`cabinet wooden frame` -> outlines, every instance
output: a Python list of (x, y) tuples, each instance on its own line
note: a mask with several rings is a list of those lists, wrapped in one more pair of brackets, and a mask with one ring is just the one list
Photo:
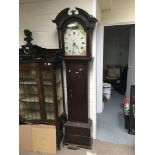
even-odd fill
[[(31, 116), (27, 121), (21, 114), (20, 117), (20, 124), (43, 124), (54, 125), (56, 126), (57, 136), (57, 143), (58, 147), (60, 147), (60, 143), (63, 137), (63, 127), (64, 123), (66, 120), (66, 113), (64, 99), (63, 79), (62, 66), (62, 60), (58, 49), (47, 49), (39, 47), (40, 48), (37, 48), (39, 54), (35, 58), (30, 56), (29, 54), (28, 58), (25, 54), (25, 56), (21, 55), (23, 54), (22, 49), (20, 49), (19, 69), (19, 72), (27, 70), (34, 71), (35, 71), (36, 75), (36, 87), (38, 91), (38, 95), (39, 101), (38, 101), (40, 109), (40, 119), (31, 119)], [(47, 104), (45, 100), (45, 83), (44, 85), (45, 80), (43, 77), (43, 72), (45, 71), (49, 71), (50, 69), (51, 79), (53, 81), (49, 81), (54, 85), (48, 87), (51, 87), (51, 90), (53, 94), (53, 103), (51, 103), (53, 107), (54, 117), (54, 119), (47, 119), (47, 113), (46, 108)], [(59, 114), (58, 100), (57, 87), (59, 84), (56, 80), (56, 72), (58, 68), (60, 72), (59, 76), (60, 76), (61, 83), (60, 87), (62, 92), (62, 105), (63, 109), (61, 114)], [(19, 83), (21, 79), (19, 77)], [(22, 83), (23, 81), (25, 79), (22, 79)]]

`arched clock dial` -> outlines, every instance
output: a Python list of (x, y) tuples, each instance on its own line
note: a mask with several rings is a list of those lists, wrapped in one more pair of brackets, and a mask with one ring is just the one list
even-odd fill
[(82, 26), (82, 25), (77, 22), (73, 22), (69, 24), (68, 23), (67, 28), (64, 34), (64, 41), (65, 55), (68, 56), (75, 56), (73, 55), (80, 56), (86, 56), (86, 33)]

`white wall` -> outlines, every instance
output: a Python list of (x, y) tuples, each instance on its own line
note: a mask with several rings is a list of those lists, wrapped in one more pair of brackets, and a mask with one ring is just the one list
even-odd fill
[(128, 66), (128, 70), (127, 81), (126, 96), (129, 97), (130, 97), (130, 89), (131, 85), (135, 85), (135, 28), (133, 25), (130, 30), (130, 38), (129, 47), (129, 51)]
[(96, 86), (97, 84), (96, 89), (97, 93), (96, 97), (97, 95), (96, 99), (97, 109), (97, 113), (101, 113), (104, 107), (102, 91), (103, 74), (103, 42), (104, 38), (103, 35), (104, 37), (103, 25), (101, 24), (97, 24), (97, 39), (96, 46), (97, 44), (96, 51), (96, 62), (97, 60), (96, 67), (96, 73), (97, 71), (96, 80)]
[(24, 37), (23, 30), (27, 28), (31, 30), (33, 34), (34, 44), (37, 44), (46, 48), (58, 48), (58, 44), (56, 24), (50, 20), (55, 19), (56, 15), (62, 10), (67, 7), (70, 7), (71, 9), (75, 7), (79, 7), (85, 10), (89, 13), (92, 14), (92, 0), (84, 0), (86, 1), (80, 0), (54, 0), (37, 0), (31, 0), (28, 4), (27, 0), (25, 0), (20, 3), (19, 12), (19, 45), (25, 44), (24, 43), (23, 39)]
[[(96, 119), (97, 121), (96, 116), (96, 26), (93, 32), (92, 45), (92, 56), (94, 57), (93, 62), (92, 60), (89, 66), (90, 68), (90, 75), (91, 79), (89, 81), (89, 85), (92, 85), (92, 90), (91, 92), (93, 93), (89, 93), (89, 98), (92, 98), (92, 103), (90, 103), (90, 108), (89, 106), (90, 113), (93, 119), (93, 138), (96, 138)], [(97, 15), (97, 13), (96, 8), (97, 10), (96, 4), (96, 0), (92, 0), (92, 14), (95, 18)], [(92, 95), (93, 97), (90, 96)]]
[(100, 22), (102, 21), (102, 13), (101, 8), (99, 4), (98, 0), (96, 0), (96, 17), (99, 23)]
[(106, 27), (105, 29), (104, 38), (105, 36), (104, 49), (104, 66), (107, 65), (120, 65), (124, 67), (126, 66), (128, 62), (129, 44), (129, 27), (127, 26), (115, 26), (113, 27)]
[[(112, 3), (112, 7), (111, 9), (102, 11), (100, 15), (100, 13), (99, 8), (100, 10), (100, 6), (97, 2), (96, 11), (97, 15), (96, 17), (100, 19), (101, 17), (102, 19), (103, 28), (104, 30), (104, 26), (115, 25), (119, 25), (130, 24), (135, 22), (135, 0), (112, 0), (114, 1), (110, 0), (114, 3)], [(99, 50), (99, 46), (104, 46), (103, 41), (101, 44), (101, 40), (100, 37), (96, 36), (96, 39), (94, 42), (93, 40), (93, 44), (94, 46), (96, 40), (96, 42), (96, 56), (97, 60), (96, 63), (96, 67), (98, 67), (95, 72), (97, 77), (96, 78), (97, 82), (96, 83), (96, 99), (97, 103), (100, 102), (100, 96), (102, 92), (102, 87), (101, 89), (102, 83), (102, 81), (98, 80), (99, 75), (100, 77), (102, 77), (103, 74), (100, 76), (101, 73), (101, 71), (99, 68), (100, 65), (99, 64), (104, 62), (102, 56), (104, 51), (101, 49)], [(102, 108), (101, 104), (99, 103), (99, 105), (97, 105), (97, 110), (99, 112), (101, 112), (101, 108)], [(101, 29), (96, 31), (99, 31), (97, 32), (98, 34), (103, 33)], [(99, 51), (102, 52), (102, 53), (98, 53)], [(122, 5), (123, 4), (125, 5)]]
[(111, 9), (105, 10), (102, 11), (102, 20), (104, 24), (114, 24), (114, 25), (118, 23), (130, 23), (128, 22), (133, 23), (135, 20), (135, 0), (113, 0), (112, 3), (112, 5)]

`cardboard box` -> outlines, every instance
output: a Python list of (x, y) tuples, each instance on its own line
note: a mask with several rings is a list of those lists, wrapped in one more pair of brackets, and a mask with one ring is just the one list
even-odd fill
[(29, 125), (20, 125), (19, 128), (19, 148), (20, 152), (28, 151), (32, 151), (32, 127)]
[(41, 153), (56, 154), (56, 131), (55, 126), (49, 125), (20, 125), (19, 130), (19, 145), (20, 153), (28, 151), (39, 152)]

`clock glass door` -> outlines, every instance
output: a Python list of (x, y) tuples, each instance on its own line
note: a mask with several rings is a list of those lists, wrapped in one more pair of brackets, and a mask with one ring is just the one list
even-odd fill
[(67, 25), (66, 32), (65, 30), (64, 37), (64, 44), (65, 52), (65, 56), (86, 56), (86, 33), (83, 27), (80, 23), (74, 21), (74, 22), (71, 23)]

